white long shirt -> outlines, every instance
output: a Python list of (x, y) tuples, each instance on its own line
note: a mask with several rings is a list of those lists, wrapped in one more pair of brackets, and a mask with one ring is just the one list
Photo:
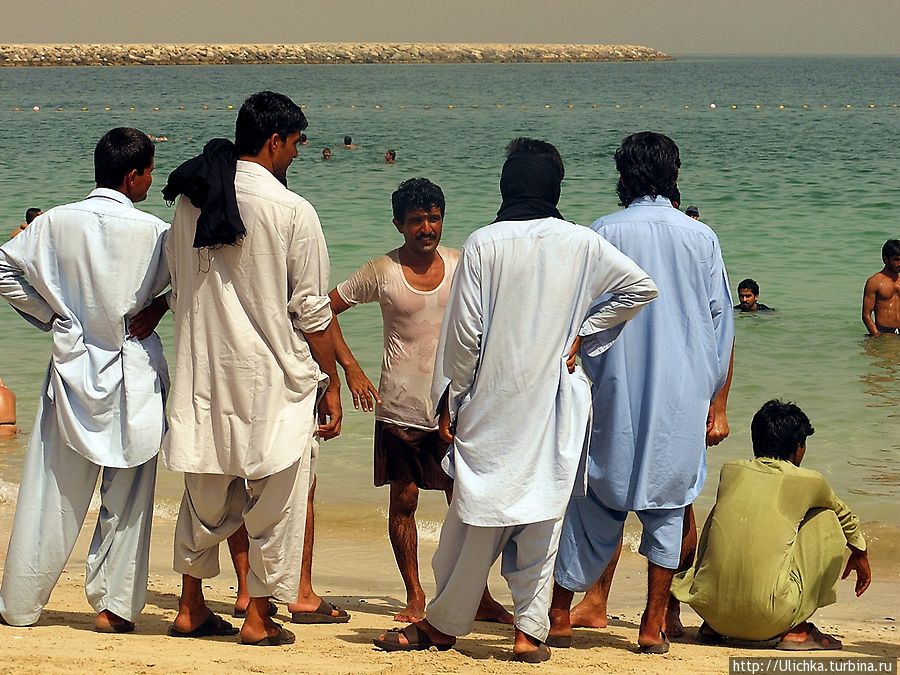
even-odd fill
[(169, 430), (162, 450), (168, 468), (182, 472), (234, 475), (254, 480), (274, 474), (295, 463), (308, 448), (315, 429), (314, 408), (318, 388), (328, 381), (319, 369), (301, 332), (318, 332), (328, 327), (332, 316), (328, 295), (329, 255), (316, 211), (305, 199), (287, 189), (265, 168), (253, 162), (238, 161), (235, 182), (238, 207), (247, 234), (240, 244), (213, 249), (194, 249), (192, 245), (199, 211), (183, 196), (178, 202), (166, 248), (172, 279), (172, 302), (175, 319), (176, 370), (169, 402)]
[[(643, 270), (592, 230), (553, 217), (535, 220), (497, 222), (474, 232), (465, 243), (453, 282), (438, 349), (432, 393), (435, 403), (449, 386), (450, 412), (456, 423), (456, 438), (444, 466), (454, 478), (454, 501), (464, 523), (479, 526), (508, 526), (532, 523), (562, 517), (569, 499), (583, 452), (590, 411), (590, 385), (580, 369), (570, 375), (565, 360), (576, 335), (597, 335), (595, 350), (609, 347), (624, 323), (656, 296), (656, 287)], [(613, 294), (587, 316), (594, 300), (605, 293)]]
[[(140, 466), (158, 453), (164, 429), (163, 391), (169, 383), (161, 342), (155, 332), (142, 342), (128, 336), (127, 319), (142, 309), (170, 283), (163, 249), (167, 225), (156, 217), (136, 209), (128, 197), (113, 189), (97, 188), (83, 201), (50, 209), (16, 237), (0, 247), (0, 295), (33, 324), (52, 333), (53, 342), (46, 393), (53, 402), (42, 414), (53, 415), (65, 444), (96, 465), (121, 468)], [(39, 433), (39, 422), (33, 432)]]

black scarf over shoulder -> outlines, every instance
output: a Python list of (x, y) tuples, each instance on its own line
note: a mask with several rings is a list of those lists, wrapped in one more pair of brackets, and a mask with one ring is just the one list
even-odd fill
[(235, 182), (237, 155), (234, 143), (225, 139), (213, 139), (206, 144), (201, 154), (183, 163), (169, 175), (167, 184), (162, 191), (164, 199), (171, 204), (180, 195), (187, 197), (195, 207), (200, 210), (193, 243), (194, 248), (216, 247), (236, 244), (245, 236), (246, 230), (239, 213), (235, 190)]
[(557, 207), (560, 196), (562, 177), (558, 168), (549, 157), (522, 153), (513, 153), (507, 159), (503, 167), (500, 180), (502, 203), (494, 222), (530, 220), (551, 217), (564, 219)]

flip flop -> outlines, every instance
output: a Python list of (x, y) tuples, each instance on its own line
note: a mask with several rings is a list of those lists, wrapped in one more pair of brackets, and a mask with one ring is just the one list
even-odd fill
[[(235, 618), (246, 618), (247, 611), (246, 609), (242, 610), (235, 608), (233, 611), (232, 616)], [(276, 616), (278, 609), (274, 602), (270, 601), (268, 605), (268, 616)]]
[(132, 632), (135, 630), (135, 624), (130, 621), (125, 621), (124, 623), (114, 624), (101, 627), (95, 627), (95, 632), (107, 634), (118, 634)]
[(824, 633), (818, 629), (815, 625), (810, 623), (810, 634), (807, 640), (800, 642), (784, 640), (783, 638), (776, 644), (775, 648), (779, 650), (792, 651), (842, 650), (842, 642), (830, 634)]
[[(335, 606), (322, 599), (317, 609), (311, 612), (295, 612), (291, 613), (291, 622), (295, 624), (332, 624), (345, 623), (350, 620), (350, 616), (346, 611)], [(332, 614), (333, 610), (338, 612), (337, 617)]]
[(557, 635), (559, 636), (548, 635), (545, 642), (548, 647), (559, 648), (570, 648), (573, 640), (573, 635)]
[(660, 635), (662, 638), (662, 642), (651, 645), (643, 646), (639, 646), (640, 653), (649, 654), (665, 654), (669, 652), (670, 642), (665, 632), (661, 631)]
[(257, 641), (249, 642), (241, 641), (241, 645), (266, 647), (267, 646), (281, 646), (295, 643), (296, 636), (290, 631), (279, 625), (279, 632), (273, 636), (268, 636)]
[[(446, 651), (452, 648), (455, 644), (438, 644), (433, 642), (430, 637), (415, 624), (410, 624), (403, 628), (392, 628), (384, 634), (384, 638), (377, 638), (372, 641), (374, 645), (387, 652), (429, 650), (433, 645), (439, 651)], [(407, 644), (401, 643), (400, 638), (401, 632), (407, 639)], [(414, 631), (415, 635), (410, 635), (410, 628)]]
[(551, 652), (546, 643), (541, 643), (536, 650), (532, 650), (514, 655), (512, 660), (525, 663), (539, 663), (547, 661), (551, 658)]
[(198, 627), (191, 631), (187, 632), (180, 631), (170, 626), (167, 632), (168, 636), (178, 638), (191, 638), (216, 637), (232, 636), (238, 633), (239, 629), (235, 627), (211, 611), (209, 615)]

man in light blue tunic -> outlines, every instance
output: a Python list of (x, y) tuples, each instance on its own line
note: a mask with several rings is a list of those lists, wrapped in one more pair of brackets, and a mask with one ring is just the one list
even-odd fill
[(128, 632), (145, 604), (156, 459), (164, 431), (164, 394), (168, 380), (161, 342), (153, 330), (155, 323), (130, 318), (149, 305), (165, 307), (164, 296), (154, 299), (170, 282), (164, 252), (166, 224), (132, 205), (145, 199), (152, 182), (154, 145), (144, 133), (135, 129), (116, 128), (101, 138), (94, 152), (96, 187), (85, 200), (49, 210), (0, 250), (0, 295), (31, 323), (52, 335), (52, 354), (24, 464), (13, 527), (0, 592), (0, 614), (11, 626), (29, 626), (37, 621), (71, 553), (90, 506), (99, 476), (101, 506), (86, 562), (86, 596), (97, 613), (95, 628), (101, 632)]
[(592, 380), (593, 417), (588, 466), (588, 493), (585, 498), (573, 497), (565, 518), (555, 576), (556, 584), (551, 612), (553, 641), (562, 646), (571, 641), (568, 613), (574, 591), (585, 591), (602, 575), (620, 543), (626, 514), (634, 510), (643, 524), (640, 552), (649, 559), (648, 598), (638, 639), (642, 652), (663, 653), (668, 650), (665, 622), (671, 579), (680, 562), (685, 509), (699, 494), (706, 476), (705, 447), (728, 435), (724, 408), (733, 344), (733, 317), (727, 277), (717, 237), (709, 227), (681, 213), (671, 202), (679, 200), (677, 180), (680, 163), (678, 146), (664, 135), (644, 131), (627, 137), (614, 155), (620, 176), (616, 191), (625, 209), (599, 219), (591, 227), (645, 269), (659, 287), (659, 299), (632, 321), (612, 348), (596, 357), (585, 351), (591, 346), (586, 340), (582, 352), (584, 368)]
[(581, 340), (590, 340), (592, 350), (602, 351), (615, 339), (624, 324), (656, 296), (656, 287), (643, 269), (591, 230), (563, 220), (557, 208), (564, 171), (559, 153), (551, 144), (531, 139), (518, 139), (509, 145), (500, 183), (503, 202), (495, 222), (474, 232), (465, 242), (453, 280), (437, 352), (432, 397), (442, 401), (439, 431), (452, 446), (443, 466), (454, 479), (453, 496), (432, 564), (437, 590), (426, 610), (426, 619), (380, 637), (374, 644), (390, 652), (452, 647), (457, 637), (470, 633), (492, 563), (502, 555), (502, 572), (509, 585), (514, 605), (515, 628), (514, 659), (535, 663), (551, 658), (545, 642), (549, 628), (548, 614), (554, 563), (564, 513), (582, 461), (590, 408), (590, 384), (575, 363), (575, 351)]

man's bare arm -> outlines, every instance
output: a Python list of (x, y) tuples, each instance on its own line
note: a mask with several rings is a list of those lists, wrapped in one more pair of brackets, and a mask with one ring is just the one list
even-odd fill
[(333, 336), (336, 361), (342, 366), (352, 397), (354, 408), (369, 412), (374, 410), (375, 402), (382, 403), (376, 388), (365, 374), (346, 342), (337, 319), (337, 315), (352, 307), (340, 295), (335, 287), (329, 294), (329, 299), (334, 316), (331, 325)]
[(875, 276), (871, 276), (867, 281), (865, 285), (862, 303), (862, 320), (871, 336), (881, 335), (872, 316), (875, 308), (879, 283)]
[(707, 448), (720, 444), (730, 433), (730, 428), (727, 419), (727, 401), (732, 381), (733, 374), (735, 349), (733, 343), (726, 380), (722, 387), (711, 402), (707, 429), (706, 442)]
[(333, 332), (330, 324), (325, 330), (314, 332), (303, 332), (313, 358), (317, 363), (322, 371), (329, 376), (329, 384), (318, 406), (319, 425), (318, 432), (321, 438), (325, 440), (339, 436), (341, 429), (342, 411), (340, 397), (340, 382), (337, 376)]

